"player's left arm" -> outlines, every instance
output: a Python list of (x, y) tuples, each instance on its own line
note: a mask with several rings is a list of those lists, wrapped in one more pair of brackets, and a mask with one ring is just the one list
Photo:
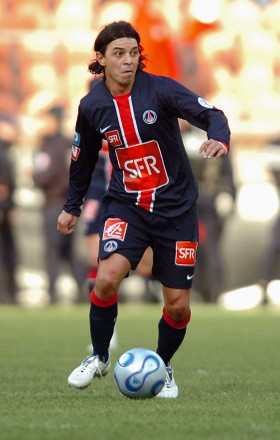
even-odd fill
[(208, 139), (202, 143), (199, 149), (199, 153), (203, 153), (203, 157), (207, 159), (212, 159), (210, 158), (218, 159), (224, 156), (228, 153), (228, 146), (222, 142), (212, 139)]
[(229, 150), (231, 134), (227, 118), (223, 112), (200, 96), (173, 80), (169, 79), (166, 82), (166, 87), (164, 90), (165, 104), (172, 113), (177, 117), (184, 119), (194, 126), (207, 132), (207, 137), (209, 139), (201, 144), (200, 151), (204, 153), (205, 158), (215, 158), (217, 159), (227, 154)]

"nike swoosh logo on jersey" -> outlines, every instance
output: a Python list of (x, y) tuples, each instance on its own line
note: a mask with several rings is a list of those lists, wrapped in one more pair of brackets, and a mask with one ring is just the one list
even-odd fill
[(108, 125), (108, 126), (104, 128), (105, 129), (100, 128), (100, 133), (102, 134), (108, 129), (112, 126), (110, 125)]
[(192, 275), (187, 275), (186, 279), (187, 277), (187, 280), (191, 280), (194, 276), (194, 274)]

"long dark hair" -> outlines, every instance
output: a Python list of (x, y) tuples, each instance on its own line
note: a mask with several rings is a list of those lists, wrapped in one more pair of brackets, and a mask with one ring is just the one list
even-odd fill
[[(142, 70), (147, 66), (143, 63), (147, 59), (143, 52), (143, 48), (140, 43), (140, 36), (138, 32), (133, 27), (131, 24), (125, 21), (117, 21), (107, 25), (102, 29), (96, 38), (94, 45), (94, 51), (99, 52), (103, 55), (105, 55), (106, 49), (109, 43), (116, 39), (123, 38), (133, 38), (137, 41), (138, 45), (138, 49), (140, 54), (138, 66), (138, 70)], [(99, 74), (104, 73), (104, 69), (95, 58), (89, 65), (88, 68), (89, 72), (95, 75)]]

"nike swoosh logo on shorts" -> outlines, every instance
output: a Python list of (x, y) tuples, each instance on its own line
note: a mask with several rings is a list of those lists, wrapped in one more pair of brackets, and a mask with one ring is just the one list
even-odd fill
[(111, 127), (111, 125), (108, 125), (108, 126), (104, 128), (105, 129), (100, 128), (100, 132), (101, 134), (105, 132), (105, 131)]
[(192, 275), (187, 275), (186, 279), (187, 277), (187, 280), (191, 280), (194, 276), (194, 274)]

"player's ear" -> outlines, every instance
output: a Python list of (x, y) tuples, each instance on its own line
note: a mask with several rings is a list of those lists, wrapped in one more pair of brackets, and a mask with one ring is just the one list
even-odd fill
[(104, 55), (100, 52), (96, 52), (96, 59), (101, 66), (104, 67), (105, 67), (106, 63), (105, 62)]

